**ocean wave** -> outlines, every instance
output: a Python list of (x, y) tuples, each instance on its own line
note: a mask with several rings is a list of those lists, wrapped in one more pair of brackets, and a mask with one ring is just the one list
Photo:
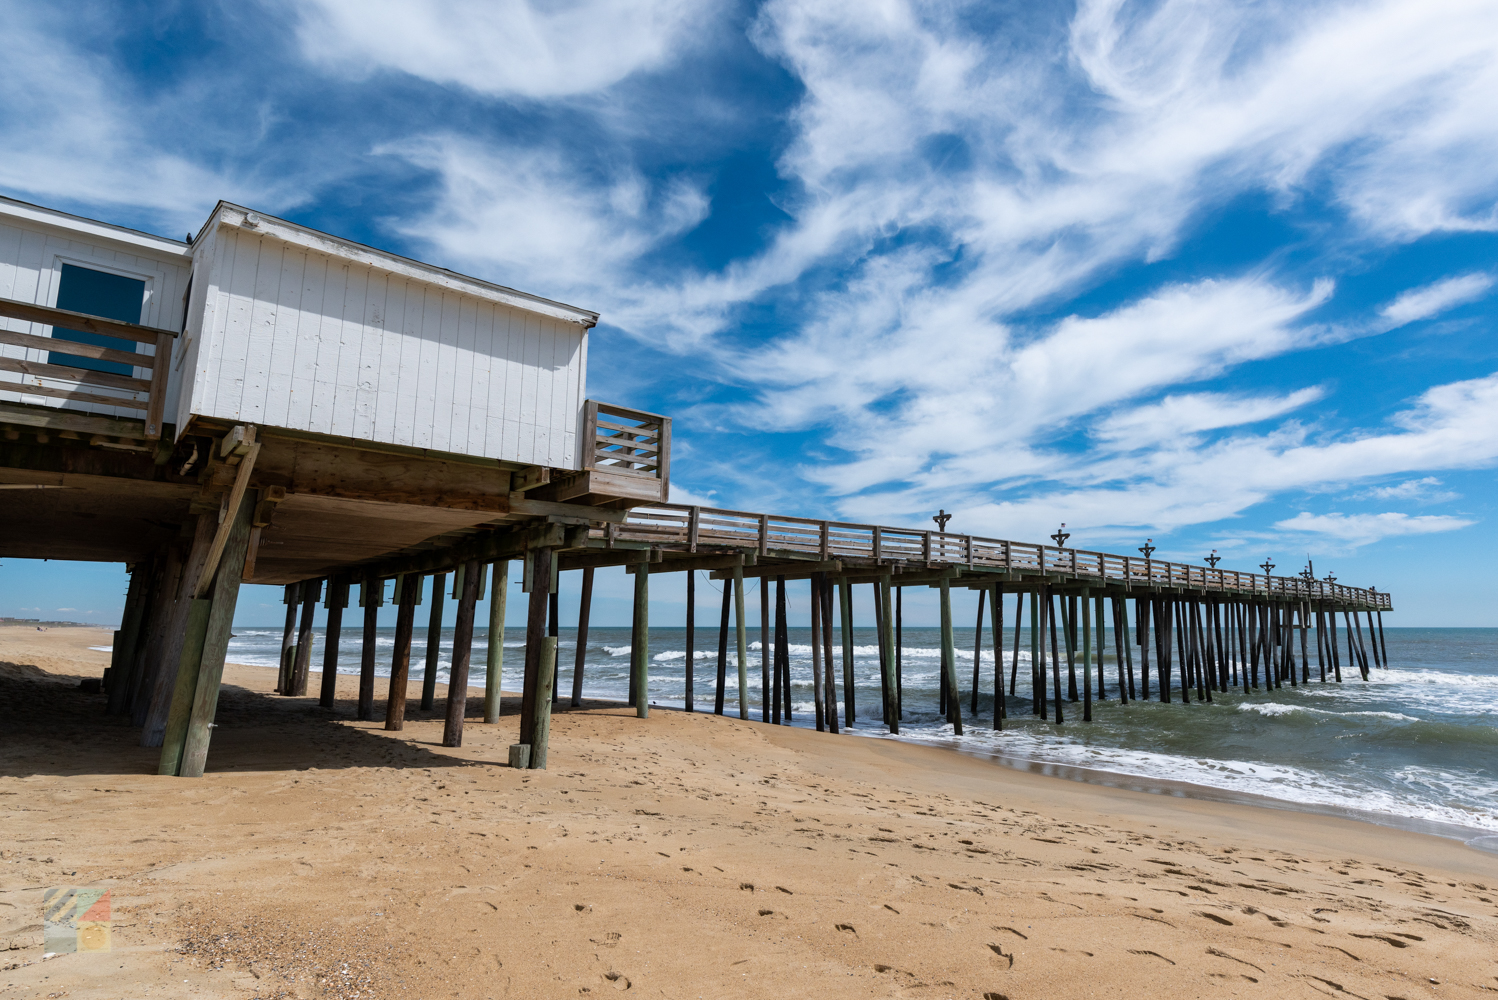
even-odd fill
[[(959, 743), (953, 736), (951, 726), (934, 726), (921, 733), (908, 725), (900, 738), (990, 752), (1010, 759), (1075, 766), (1163, 782), (1180, 782), (1244, 794), (1257, 795), (1289, 803), (1368, 812), (1498, 832), (1498, 785), (1486, 780), (1451, 775), (1440, 801), (1407, 792), (1368, 787), (1354, 788), (1329, 784), (1325, 774), (1294, 766), (1236, 759), (1215, 759), (1158, 752), (1096, 746), (1065, 737), (1049, 736), (1037, 737), (1015, 729), (1001, 732), (971, 728)], [(1444, 779), (1426, 769), (1417, 769), (1402, 780), (1437, 788)], [(1473, 805), (1473, 800), (1489, 802), (1486, 806)], [(1467, 798), (1467, 802), (1449, 801), (1453, 798)]]
[[(686, 650), (670, 650), (657, 654), (651, 658), (653, 662), (668, 662), (680, 660), (684, 661), (686, 657)], [(702, 660), (716, 657), (716, 651), (694, 650), (694, 660)], [(730, 660), (736, 662), (736, 652), (730, 649)]]
[(1265, 703), (1243, 703), (1238, 706), (1239, 711), (1252, 712), (1271, 717), (1283, 716), (1299, 713), (1349, 718), (1359, 717), (1388, 719), (1397, 721), (1420, 722), (1420, 718), (1401, 713), (1385, 711), (1363, 711), (1337, 712), (1305, 706), (1299, 706), (1273, 702)]

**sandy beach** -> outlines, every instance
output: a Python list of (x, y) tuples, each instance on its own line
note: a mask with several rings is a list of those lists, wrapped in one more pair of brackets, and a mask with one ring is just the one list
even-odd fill
[[(0, 995), (22, 997), (558, 997), (626, 991), (641, 997), (852, 997), (1265, 996), (1446, 997), (1498, 995), (1498, 858), (1449, 840), (1339, 818), (1109, 788), (1024, 773), (935, 748), (657, 710), (644, 722), (619, 706), (593, 705), (554, 716), (549, 771), (514, 771), (503, 764), (518, 723), (512, 699), (499, 726), (483, 726), (472, 705), (463, 748), (442, 749), (440, 712), (411, 712), (403, 733), (352, 721), (356, 678), (340, 677), (337, 710), (272, 695), (273, 670), (229, 666), (207, 775), (198, 781), (154, 776), (157, 755), (77, 681), (103, 673), (106, 630), (0, 628), (0, 817)], [(42, 959), (41, 894), (59, 884), (111, 889), (113, 951)]]

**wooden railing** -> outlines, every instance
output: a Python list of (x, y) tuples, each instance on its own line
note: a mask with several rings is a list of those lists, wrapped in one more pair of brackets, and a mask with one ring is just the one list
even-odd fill
[(583, 468), (652, 478), (662, 481), (661, 496), (666, 496), (666, 487), (669, 482), (670, 418), (587, 399), (585, 403), (582, 449)]
[[(150, 370), (149, 379), (76, 367), (0, 356), (0, 370), (22, 374), (22, 382), (0, 382), (0, 388), (25, 394), (59, 398), (75, 403), (145, 410), (144, 437), (151, 440), (160, 439), (172, 342), (176, 332), (14, 300), (0, 298), (0, 316), (42, 325), (82, 331), (153, 345), (155, 354), (144, 354), (82, 343), (55, 337), (0, 329), (0, 344), (100, 360)], [(121, 395), (77, 391), (74, 385), (117, 390)], [(64, 387), (49, 383), (58, 381), (72, 383)]]
[(949, 533), (769, 515), (714, 508), (663, 504), (632, 509), (624, 522), (594, 530), (596, 537), (680, 550), (721, 549), (753, 550), (764, 556), (785, 555), (826, 560), (852, 559), (881, 564), (966, 567), (1061, 575), (1074, 579), (1355, 603), (1385, 610), (1392, 607), (1389, 593), (1293, 576), (1276, 576), (1184, 564), (1155, 559)]

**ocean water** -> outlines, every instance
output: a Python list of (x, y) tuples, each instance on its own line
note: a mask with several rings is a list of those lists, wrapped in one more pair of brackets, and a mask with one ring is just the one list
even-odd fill
[[(936, 629), (905, 627), (902, 638), (903, 717), (900, 738), (949, 746), (1008, 765), (1149, 790), (1264, 801), (1316, 811), (1349, 812), (1373, 820), (1460, 837), (1485, 848), (1498, 844), (1498, 629), (1386, 629), (1390, 668), (1373, 670), (1366, 683), (1343, 661), (1343, 683), (1315, 681), (1314, 640), (1311, 684), (1215, 694), (1213, 703), (1180, 704), (1177, 679), (1170, 704), (1161, 704), (1152, 670), (1152, 700), (1119, 704), (1111, 627), (1104, 665), (1107, 700), (1094, 700), (1094, 722), (1081, 722), (1081, 703), (1063, 702), (1065, 723), (1059, 726), (1032, 715), (1027, 628), (1023, 630), (1017, 684), (1003, 732), (993, 731), (994, 679), (992, 647), (986, 641), (981, 660), (978, 713), (970, 715), (974, 630), (956, 629), (957, 663), (966, 732), (959, 739), (938, 712), (939, 633)], [(628, 691), (629, 628), (591, 628), (584, 658), (584, 694), (590, 698), (624, 700)], [(651, 628), (649, 701), (662, 708), (683, 706), (687, 659), (682, 628)], [(880, 713), (878, 653), (874, 629), (854, 628), (856, 734), (888, 738)], [(790, 630), (794, 725), (814, 725), (809, 628)], [(230, 661), (276, 666), (282, 630), (240, 628), (229, 646)], [(717, 659), (717, 632), (699, 628), (693, 659), (696, 710), (711, 711)], [(502, 677), (506, 690), (521, 689), (522, 631), (508, 631)], [(559, 639), (563, 697), (570, 693), (577, 652), (575, 629), (562, 629)], [(761, 651), (751, 643), (747, 692), (751, 719), (761, 719)], [(343, 630), (339, 673), (357, 674), (361, 650), (360, 629)], [(470, 684), (483, 686), (487, 631), (476, 631)], [(377, 675), (388, 677), (394, 629), (378, 631)], [(725, 704), (729, 714), (737, 715), (736, 661), (730, 637)], [(454, 637), (450, 628), (440, 636), (438, 679), (447, 682)], [(421, 678), (425, 662), (425, 629), (418, 627), (412, 650), (411, 676)], [(1003, 649), (1006, 682), (1013, 663), (1013, 630), (1006, 628)], [(845, 714), (840, 645), (835, 645), (841, 719)], [(318, 629), (312, 670), (322, 663), (323, 637)]]

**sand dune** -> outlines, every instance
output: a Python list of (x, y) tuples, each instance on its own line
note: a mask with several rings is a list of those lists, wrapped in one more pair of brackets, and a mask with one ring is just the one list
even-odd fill
[[(154, 777), (155, 755), (75, 681), (103, 670), (107, 632), (0, 629), (0, 808), (4, 823), (0, 894), (0, 981), (10, 996), (560, 997), (585, 995), (798, 997), (1337, 996), (1406, 998), (1498, 995), (1498, 858), (1451, 841), (1334, 818), (1112, 789), (1017, 772), (938, 749), (662, 711), (643, 722), (619, 707), (595, 706), (555, 717), (550, 770), (516, 772), (502, 765), (518, 724), (513, 703), (497, 728), (470, 719), (463, 749), (440, 748), (441, 718), (413, 711), (402, 734), (351, 721), (354, 678), (341, 678), (338, 711), (271, 695), (271, 670), (230, 668), (206, 778), (193, 780)], [(114, 894), (114, 951), (41, 960), (40, 895), (51, 885), (109, 886)]]

